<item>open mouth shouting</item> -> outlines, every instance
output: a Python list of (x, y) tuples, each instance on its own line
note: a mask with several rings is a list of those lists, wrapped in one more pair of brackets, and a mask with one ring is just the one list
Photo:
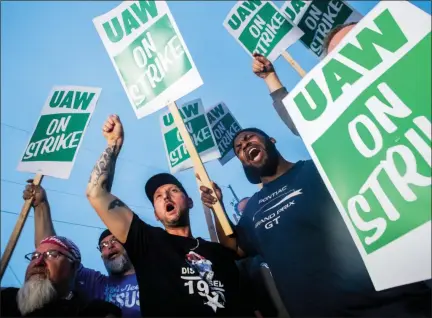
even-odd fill
[(169, 202), (165, 204), (165, 208), (166, 212), (170, 213), (174, 211), (175, 209), (175, 207), (173, 203)]
[(249, 163), (254, 164), (259, 163), (263, 157), (264, 153), (262, 147), (255, 145), (251, 145), (253, 146), (250, 146), (244, 151), (245, 155), (246, 158)]

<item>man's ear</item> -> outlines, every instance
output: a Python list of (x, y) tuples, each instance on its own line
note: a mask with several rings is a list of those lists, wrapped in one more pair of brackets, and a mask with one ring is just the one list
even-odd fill
[(272, 137), (270, 137), (270, 141), (274, 144), (276, 144), (276, 140)]
[(193, 207), (193, 200), (192, 199), (188, 197), (187, 201), (188, 199), (188, 205), (189, 209), (192, 209)]

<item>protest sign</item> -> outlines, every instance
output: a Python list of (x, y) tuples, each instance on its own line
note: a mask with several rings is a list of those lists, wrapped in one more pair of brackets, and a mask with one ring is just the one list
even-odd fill
[(69, 178), (74, 162), (88, 124), (97, 103), (101, 90), (100, 88), (73, 86), (57, 86), (52, 89), (44, 105), (39, 119), (22, 157), (17, 169), (21, 171), (31, 172), (65, 179)]
[(239, 1), (230, 11), (223, 24), (228, 31), (251, 56), (255, 52), (262, 54), (272, 62), (278, 58), (281, 53), (285, 51), (288, 47), (299, 39), (304, 34), (301, 30), (290, 23), (274, 4), (269, 1), (261, 1), (254, 0), (250, 1)]
[(162, 1), (125, 1), (109, 12), (93, 19), (94, 24), (108, 53), (137, 117), (141, 118), (162, 108), (182, 97), (202, 85), (202, 80), (166, 2)]
[(233, 158), (235, 155), (232, 145), (233, 139), (236, 133), (242, 129), (227, 107), (223, 102), (221, 102), (210, 108), (207, 112), (207, 117), (213, 132), (219, 150), (221, 155), (219, 159), (220, 163), (223, 165)]
[[(182, 105), (179, 109), (182, 118), (197, 150), (203, 162), (207, 162), (219, 158), (220, 154), (212, 131), (208, 122), (201, 99), (196, 99)], [(161, 115), (160, 120), (161, 128), (163, 136), (166, 153), (171, 173), (173, 173), (193, 167), (193, 165), (181, 135), (174, 121), (172, 114), (169, 111)]]
[(324, 56), (323, 44), (326, 37), (330, 30), (339, 25), (352, 22), (358, 22), (363, 16), (355, 10), (345, 1), (338, 0), (324, 1), (311, 1), (291, 0), (285, 2), (281, 10), (292, 23), (301, 29), (304, 33), (300, 40), (306, 47), (319, 57)]
[(376, 289), (381, 290), (431, 278), (431, 94), (431, 16), (408, 2), (386, 2), (382, 1), (352, 29), (336, 48), (297, 85), (283, 101), (323, 179), (339, 209), (363, 258)]

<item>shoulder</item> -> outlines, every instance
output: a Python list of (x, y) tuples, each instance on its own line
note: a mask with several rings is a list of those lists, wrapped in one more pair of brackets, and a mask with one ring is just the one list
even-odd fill
[(20, 315), (17, 305), (16, 299), (19, 288), (11, 287), (3, 288), (2, 286), (0, 295), (1, 301), (1, 316), (15, 316)]
[(200, 240), (200, 241), (203, 247), (209, 249), (213, 254), (217, 254), (219, 257), (219, 255), (225, 259), (237, 260), (239, 258), (236, 252), (231, 249), (226, 247), (221, 244), (216, 242), (212, 242), (201, 239)]
[(108, 276), (103, 274), (100, 272), (93, 269), (91, 269), (84, 267), (81, 263), (77, 271), (77, 280), (105, 280), (109, 277)]

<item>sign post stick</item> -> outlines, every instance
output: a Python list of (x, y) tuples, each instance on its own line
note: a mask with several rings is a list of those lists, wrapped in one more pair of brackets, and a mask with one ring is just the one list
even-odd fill
[[(195, 172), (198, 173), (204, 186), (212, 189), (212, 185), (201, 159), (196, 149), (188, 132), (182, 119), (179, 111), (175, 102), (168, 103), (168, 107), (172, 115), (176, 125), (181, 135), (187, 150), (194, 165)], [(221, 225), (225, 234), (225, 235), (229, 235), (234, 234), (228, 220), (222, 207), (221, 203), (218, 200), (213, 207), (215, 213), (218, 218)]]
[(282, 54), (282, 55), (286, 60), (298, 73), (302, 78), (306, 75), (306, 73), (301, 67), (292, 57), (287, 51), (283, 51)]
[[(7, 267), (16, 245), (24, 225), (29, 213), (33, 199), (33, 197), (25, 201), (14, 229), (10, 237), (7, 245), (1, 259), (0, 280), (1, 280), (4, 274)], [(33, 185), (38, 185), (42, 182), (43, 176), (42, 174), (37, 174), (33, 180)]]
[[(203, 207), (207, 225), (208, 227), (209, 232), (211, 241), (214, 242), (219, 242), (215, 226), (213, 221), (212, 214), (209, 208), (204, 204), (203, 203)], [(199, 189), (202, 184), (202, 182), (197, 178), (196, 178), (198, 186)]]

